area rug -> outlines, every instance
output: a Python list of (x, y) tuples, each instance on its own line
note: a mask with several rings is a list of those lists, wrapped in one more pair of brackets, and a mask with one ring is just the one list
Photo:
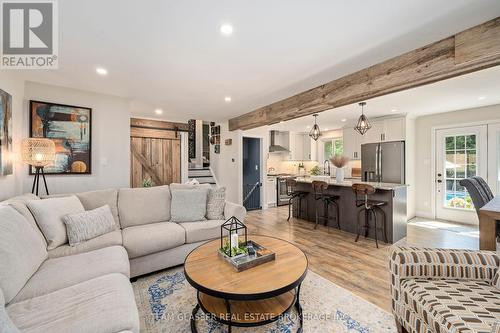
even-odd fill
[[(301, 294), (301, 302), (303, 309), (304, 321), (303, 332), (313, 332), (396, 333), (393, 316), (380, 308), (362, 299), (316, 274), (309, 271), (302, 285)], [(191, 333), (190, 322), (192, 310), (196, 303), (196, 292), (185, 279), (182, 266), (139, 279), (133, 283), (134, 292), (140, 315), (142, 333)], [(233, 333), (292, 333), (297, 331), (298, 321), (297, 314), (293, 310), (290, 314), (273, 323), (258, 328), (245, 328), (233, 327)], [(199, 333), (227, 333), (227, 326), (218, 323), (208, 317), (203, 316), (200, 310), (197, 322), (197, 328)]]

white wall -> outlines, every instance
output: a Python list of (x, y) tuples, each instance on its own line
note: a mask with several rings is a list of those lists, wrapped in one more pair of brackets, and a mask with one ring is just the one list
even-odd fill
[(23, 101), (24, 93), (24, 81), (19, 77), (15, 71), (2, 70), (0, 73), (0, 88), (11, 95), (12, 95), (12, 114), (13, 128), (12, 126), (13, 146), (14, 171), (13, 175), (4, 176), (0, 176), (0, 201), (16, 195), (22, 192), (22, 180), (20, 176), (25, 170), (21, 163), (18, 160), (21, 139), (26, 136), (28, 131), (27, 128), (23, 127), (23, 124), (27, 117), (27, 112), (25, 112)]
[[(218, 182), (218, 185), (222, 187), (226, 187), (226, 197), (228, 201), (239, 203), (241, 200), (241, 193), (239, 192), (238, 161), (239, 161), (238, 154), (238, 140), (241, 130), (229, 132), (227, 122), (216, 125), (220, 125), (221, 131), (221, 139), (220, 154), (216, 154), (214, 150), (214, 145), (210, 145), (210, 162), (213, 173)], [(232, 145), (227, 145), (224, 143), (226, 139), (232, 139)]]
[(435, 176), (431, 174), (431, 153), (432, 145), (431, 134), (434, 127), (451, 127), (483, 121), (491, 122), (500, 120), (500, 105), (491, 106), (464, 110), (438, 114), (420, 117), (416, 119), (416, 129), (415, 164), (416, 212), (417, 216), (433, 218), (433, 208), (434, 204), (431, 199), (433, 189), (432, 182)]
[(408, 184), (407, 193), (407, 216), (408, 220), (416, 216), (416, 172), (415, 168), (416, 148), (416, 119), (413, 117), (407, 116), (405, 122), (405, 135), (406, 133), (405, 142), (405, 183)]
[[(67, 88), (30, 82), (26, 82), (24, 90), (24, 101), (21, 113), (28, 114), (29, 104), (30, 99), (92, 108), (92, 175), (56, 175), (47, 177), (50, 194), (76, 192), (115, 187), (129, 187), (130, 161), (130, 122), (129, 101), (122, 98)], [(28, 167), (23, 167), (21, 174), (23, 192), (30, 192), (33, 177), (28, 175)], [(23, 137), (28, 136), (28, 119), (27, 115), (23, 127)]]

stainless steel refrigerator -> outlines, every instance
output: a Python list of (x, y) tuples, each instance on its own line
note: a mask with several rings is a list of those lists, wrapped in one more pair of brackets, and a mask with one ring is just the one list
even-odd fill
[(361, 159), (362, 179), (363, 181), (405, 184), (405, 141), (393, 141), (391, 142), (386, 142), (363, 144), (361, 147)]

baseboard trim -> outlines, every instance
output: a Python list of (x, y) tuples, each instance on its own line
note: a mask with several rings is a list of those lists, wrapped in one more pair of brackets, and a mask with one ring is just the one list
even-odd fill
[(435, 218), (432, 213), (433, 212), (420, 211), (416, 211), (415, 213), (415, 217), (419, 217), (424, 218), (433, 219)]

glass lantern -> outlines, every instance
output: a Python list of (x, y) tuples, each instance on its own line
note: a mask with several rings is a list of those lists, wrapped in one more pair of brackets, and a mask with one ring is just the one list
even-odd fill
[[(240, 238), (239, 232), (243, 229), (244, 243), (245, 248), (248, 244), (247, 233), (247, 229), (246, 225), (239, 220), (234, 216), (230, 218), (225, 222), (221, 225), (220, 248), (223, 253), (230, 257), (237, 255), (240, 244), (239, 238)], [(224, 243), (224, 238), (227, 238), (226, 243)], [(226, 230), (228, 236), (224, 236)], [(234, 252), (233, 249), (237, 249)]]

